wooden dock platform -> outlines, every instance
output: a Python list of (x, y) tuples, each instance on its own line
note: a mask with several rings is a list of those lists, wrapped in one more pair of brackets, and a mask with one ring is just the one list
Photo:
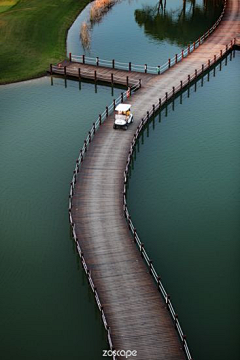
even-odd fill
[[(186, 355), (183, 350), (184, 344), (180, 341), (166, 304), (157, 287), (137, 248), (125, 218), (123, 208), (123, 184), (126, 171), (126, 162), (129, 157), (129, 148), (133, 138), (139, 135), (146, 113), (160, 106), (171, 96), (198, 76), (224, 55), (233, 44), (233, 39), (239, 35), (239, 24), (240, 16), (238, 0), (229, 0), (222, 21), (212, 35), (191, 54), (161, 75), (141, 74), (142, 86), (129, 100), (132, 105), (132, 111), (134, 115), (134, 121), (127, 131), (113, 130), (113, 116), (109, 116), (102, 124), (94, 137), (90, 134), (88, 138), (89, 146), (85, 144), (85, 152), (80, 171), (75, 176), (71, 190), (70, 215), (74, 229), (75, 239), (80, 244), (85, 268), (90, 275), (93, 283), (92, 287), (97, 293), (109, 327), (113, 348), (127, 350), (137, 350), (137, 360), (172, 360), (185, 359)], [(122, 77), (122, 84), (126, 82), (126, 72), (133, 81), (139, 80), (139, 73), (132, 73), (116, 70), (113, 76)], [(68, 63), (65, 68), (73, 70), (78, 77), (78, 66), (82, 70), (86, 65), (77, 65), (73, 63)], [(110, 71), (105, 69), (107, 77)], [(125, 359), (122, 355), (117, 359)], [(190, 355), (186, 357), (191, 360)]]
[(113, 69), (109, 67), (96, 66), (89, 64), (84, 64), (76, 62), (72, 62), (65, 60), (61, 62), (56, 66), (51, 65), (50, 72), (51, 74), (62, 75), (68, 77), (75, 78), (79, 80), (91, 80), (95, 82), (104, 82), (112, 84), (127, 86), (132, 86), (139, 82), (139, 80), (145, 83), (154, 77), (155, 75), (147, 73), (134, 72), (130, 72), (126, 70)]

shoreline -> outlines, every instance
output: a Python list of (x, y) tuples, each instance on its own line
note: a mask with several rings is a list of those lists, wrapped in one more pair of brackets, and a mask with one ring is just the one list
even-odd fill
[[(64, 48), (63, 48), (58, 52), (62, 53), (53, 60), (57, 61), (61, 61), (62, 60), (63, 52), (66, 57), (67, 45), (67, 38), (68, 32), (74, 22), (80, 14), (92, 0), (82, 0), (82, 3), (79, 3), (79, 7), (75, 13), (74, 15), (69, 14), (69, 18), (71, 18), (71, 23), (69, 24), (68, 25), (64, 31)], [(40, 71), (36, 69), (36, 72), (31, 74), (32, 75), (23, 75), (18, 78), (14, 79), (7, 80), (3, 78), (3, 81), (0, 77), (0, 86), (26, 81), (40, 78), (46, 75), (47, 75), (47, 69), (44, 64), (43, 67), (45, 68)], [(8, 16), (12, 9), (12, 8), (7, 11), (3, 13), (0, 14), (0, 18), (1, 18), (1, 14)], [(50, 53), (49, 55), (49, 64), (51, 63), (51, 59), (52, 55)], [(58, 34), (60, 34), (62, 28), (58, 28)], [(16, 8), (20, 3), (19, 1), (17, 4), (12, 7)], [(2, 53), (2, 58), (4, 58), (4, 53)], [(21, 63), (22, 65), (24, 62), (24, 58)], [(41, 9), (40, 5), (37, 10)], [(44, 43), (44, 39), (43, 41), (43, 45)], [(61, 36), (60, 39), (61, 41)], [(5, 58), (6, 60), (6, 55)], [(4, 70), (3, 73), (4, 75)], [(61, 44), (60, 47), (61, 48)]]

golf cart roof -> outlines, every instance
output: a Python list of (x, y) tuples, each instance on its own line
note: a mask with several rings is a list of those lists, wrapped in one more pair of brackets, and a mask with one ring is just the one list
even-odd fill
[(129, 104), (120, 104), (114, 109), (117, 111), (128, 111), (131, 107), (131, 105)]

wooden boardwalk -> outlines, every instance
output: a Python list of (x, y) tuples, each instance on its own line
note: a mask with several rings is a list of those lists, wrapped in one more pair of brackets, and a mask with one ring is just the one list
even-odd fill
[[(166, 99), (166, 93), (171, 94), (173, 89), (178, 89), (182, 81), (183, 86), (187, 83), (190, 75), (190, 81), (199, 74), (203, 64), (205, 68), (215, 62), (215, 55), (221, 56), (221, 50), (224, 54), (232, 39), (239, 36), (239, 0), (229, 0), (226, 9), (223, 19), (218, 27), (210, 37), (197, 49), (190, 55), (160, 76), (145, 74), (141, 74), (142, 86), (130, 99), (134, 116), (134, 121), (127, 131), (113, 130), (113, 116), (109, 116), (101, 126), (92, 140), (81, 166), (81, 170), (77, 176), (72, 201), (71, 215), (75, 225), (74, 229), (84, 255), (85, 260), (96, 288), (109, 326), (114, 349), (137, 350), (137, 360), (172, 360), (185, 359), (185, 354), (166, 305), (138, 251), (125, 219), (123, 209), (123, 191), (124, 173), (129, 152), (129, 147), (134, 136), (138, 131), (142, 119), (152, 108), (152, 104), (159, 104), (159, 99)], [(122, 84), (126, 82), (126, 71), (115, 70), (114, 76), (122, 78)], [(128, 73), (130, 81), (136, 82), (139, 78), (139, 73)], [(67, 69), (75, 68), (74, 72), (78, 75), (77, 64), (68, 62)], [(109, 76), (109, 69), (105, 69), (105, 75)]]
[(91, 65), (68, 61), (64, 60), (65, 61), (61, 62), (56, 66), (52, 66), (50, 72), (54, 74), (58, 74), (63, 75), (81, 80), (91, 80), (97, 82), (105, 82), (109, 83), (113, 85), (116, 84), (126, 86), (131, 86), (139, 82), (140, 78), (144, 83), (155, 77), (155, 75), (136, 72), (131, 72), (124, 70), (113, 69), (108, 67), (104, 67)]

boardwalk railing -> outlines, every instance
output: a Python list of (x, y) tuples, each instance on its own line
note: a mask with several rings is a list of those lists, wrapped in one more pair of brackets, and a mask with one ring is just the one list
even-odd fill
[(70, 76), (75, 77), (79, 77), (78, 78), (80, 82), (82, 78), (86, 79), (93, 80), (96, 82), (99, 81), (106, 82), (114, 84), (119, 84), (129, 86), (133, 86), (137, 83), (136, 82), (135, 80), (134, 83), (128, 75), (125, 80), (123, 77), (119, 77), (113, 74), (113, 73), (105, 75), (104, 76), (96, 72), (98, 71), (96, 70), (91, 71), (87, 70), (83, 70), (77, 67), (75, 68), (70, 68), (66, 66), (58, 66), (50, 64), (50, 74), (52, 75), (53, 73), (65, 76), (69, 75)]
[(185, 353), (188, 360), (193, 360), (187, 343), (186, 336), (183, 331), (179, 322), (178, 316), (175, 311), (171, 301), (169, 295), (162, 284), (161, 279), (158, 275), (154, 267), (152, 262), (147, 253), (144, 246), (139, 237), (133, 223), (129, 212), (127, 206), (126, 195), (129, 170), (130, 165), (133, 158), (134, 149), (136, 144), (137, 140), (145, 126), (149, 121), (151, 117), (155, 115), (156, 111), (161, 109), (176, 93), (180, 91), (185, 87), (186, 87), (199, 76), (207, 70), (226, 54), (230, 50), (233, 48), (236, 43), (236, 39), (233, 39), (226, 47), (224, 51), (222, 51), (211, 60), (209, 59), (206, 64), (202, 64), (201, 68), (195, 70), (193, 74), (189, 75), (185, 81), (181, 81), (178, 87), (174, 88), (162, 98), (159, 99), (157, 103), (152, 105), (152, 108), (142, 120), (135, 133), (131, 144), (124, 174), (123, 203), (123, 208), (124, 212), (129, 228), (133, 235), (134, 241), (137, 245), (149, 269), (150, 274), (152, 275), (156, 283), (158, 288), (162, 295), (166, 303), (168, 309), (171, 315), (180, 338)]
[[(111, 330), (108, 325), (103, 306), (102, 306), (97, 290), (95, 286), (91, 275), (91, 271), (89, 270), (86, 262), (78, 239), (76, 234), (75, 225), (73, 221), (72, 212), (72, 200), (75, 186), (78, 174), (85, 155), (92, 140), (96, 132), (100, 127), (108, 116), (113, 112), (115, 108), (118, 104), (123, 102), (127, 97), (132, 94), (142, 86), (140, 81), (130, 88), (130, 93), (129, 95), (129, 90), (121, 93), (121, 95), (108, 106), (106, 108), (104, 112), (101, 115), (100, 113), (98, 118), (90, 130), (85, 141), (78, 158), (76, 161), (76, 165), (74, 170), (70, 188), (69, 201), (68, 207), (70, 226), (71, 224), (72, 234), (73, 238), (76, 244), (76, 249), (80, 257), (83, 268), (87, 276), (89, 283), (94, 294), (95, 300), (99, 309), (101, 313), (102, 320), (107, 333), (108, 342), (111, 350), (114, 350), (112, 341), (111, 336)], [(113, 352), (113, 360), (118, 360), (117, 359)]]
[[(133, 224), (127, 207), (126, 196), (126, 188), (129, 169), (135, 145), (140, 134), (144, 127), (153, 115), (179, 91), (180, 91), (213, 65), (230, 50), (233, 48), (236, 43), (236, 38), (227, 45), (224, 51), (222, 51), (211, 60), (209, 59), (207, 63), (200, 68), (195, 70), (194, 74), (188, 75), (188, 78), (184, 81), (180, 81), (180, 85), (177, 87), (172, 89), (172, 91), (166, 94), (164, 98), (160, 98), (157, 104), (153, 104), (152, 108), (142, 120), (135, 133), (131, 144), (124, 174), (123, 208), (125, 216), (127, 220), (129, 228), (133, 234), (134, 240), (140, 250), (141, 254), (149, 268), (149, 270), (156, 282), (159, 290), (165, 300), (167, 306), (175, 324), (176, 329), (179, 335), (185, 353), (188, 360), (192, 360), (191, 354), (187, 342), (186, 337), (181, 327), (176, 313), (170, 300), (170, 296), (165, 289), (152, 263), (141, 241)], [(75, 231), (75, 225), (72, 216), (72, 200), (75, 186), (78, 174), (85, 155), (92, 140), (96, 132), (105, 120), (119, 103), (123, 102), (129, 95), (128, 91), (125, 91), (121, 96), (114, 100), (98, 118), (90, 130), (78, 157), (71, 182), (68, 207), (70, 226), (71, 224), (73, 238), (76, 244), (77, 251), (80, 257), (82, 264), (95, 298), (98, 307), (101, 313), (102, 320), (107, 333), (108, 342), (111, 350), (114, 350), (111, 335), (111, 330), (108, 325), (104, 310), (92, 278), (91, 273), (87, 265)], [(131, 87), (130, 94), (134, 93), (137, 89), (141, 87), (141, 82), (137, 83)], [(113, 352), (113, 359), (116, 360), (116, 357)]]
[(161, 74), (171, 67), (180, 62), (190, 54), (201, 45), (218, 26), (222, 19), (224, 15), (226, 7), (227, 0), (225, 0), (222, 12), (218, 19), (211, 28), (207, 31), (199, 38), (191, 44), (186, 48), (162, 65), (154, 66), (150, 66), (146, 64), (142, 65), (138, 65), (130, 63), (120, 62), (115, 60), (111, 60), (101, 59), (98, 57), (94, 58), (83, 55), (74, 55), (69, 52), (69, 59), (70, 61), (79, 63), (105, 67), (122, 70), (139, 72), (157, 74)]

